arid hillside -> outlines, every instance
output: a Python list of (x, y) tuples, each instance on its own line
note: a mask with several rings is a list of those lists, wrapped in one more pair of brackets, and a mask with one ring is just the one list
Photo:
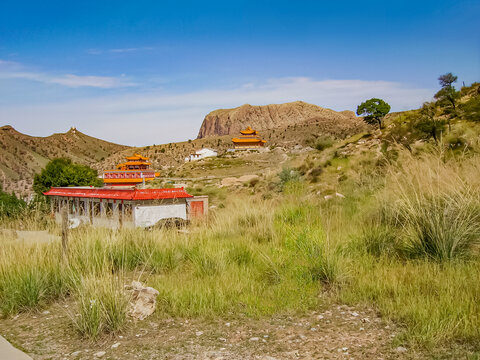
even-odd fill
[(32, 193), (33, 175), (40, 171), (52, 158), (67, 157), (78, 163), (87, 164), (100, 172), (113, 167), (135, 152), (139, 152), (151, 159), (154, 169), (161, 170), (164, 175), (175, 173), (178, 167), (184, 162), (184, 158), (195, 151), (205, 147), (214, 149), (221, 154), (233, 146), (231, 140), (232, 136), (238, 135), (240, 130), (249, 125), (260, 131), (260, 136), (267, 141), (266, 146), (270, 148), (279, 147), (290, 149), (297, 147), (315, 147), (316, 142), (323, 137), (331, 137), (335, 139), (343, 139), (368, 129), (367, 125), (351, 111), (338, 112), (303, 102), (299, 101), (291, 103), (261, 106), (244, 105), (234, 109), (224, 110), (216, 110), (207, 115), (201, 126), (198, 139), (181, 142), (135, 148), (115, 144), (86, 135), (73, 128), (65, 133), (60, 133), (45, 137), (34, 137), (23, 134), (8, 125), (0, 128), (0, 146), (2, 150), (0, 157), (0, 174), (3, 188), (8, 192), (14, 191), (18, 196), (24, 197)]
[(9, 192), (14, 191), (20, 196), (24, 196), (30, 193), (34, 174), (38, 172), (52, 159), (60, 157), (66, 157), (71, 159), (75, 162), (90, 165), (104, 159), (112, 154), (128, 148), (127, 146), (119, 145), (95, 138), (84, 134), (74, 128), (65, 133), (57, 133), (47, 137), (35, 137), (26, 135), (16, 131), (11, 125), (0, 127), (0, 179), (3, 189)]
[(263, 130), (280, 128), (284, 128), (289, 126), (307, 124), (318, 124), (325, 128), (336, 133), (347, 133), (351, 134), (361, 131), (365, 126), (361, 119), (356, 117), (354, 113), (350, 111), (335, 112), (336, 111), (300, 101), (288, 103), (259, 106), (254, 106), (247, 104), (231, 109), (221, 109), (213, 111), (206, 116), (198, 133), (198, 138), (226, 135), (234, 135), (247, 126), (251, 126), (257, 130)]

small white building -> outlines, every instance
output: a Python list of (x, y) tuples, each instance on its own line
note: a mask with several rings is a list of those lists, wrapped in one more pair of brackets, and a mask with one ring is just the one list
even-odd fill
[(198, 160), (209, 157), (214, 157), (218, 156), (218, 153), (212, 149), (204, 148), (200, 150), (199, 150), (185, 158), (185, 162), (195, 161)]

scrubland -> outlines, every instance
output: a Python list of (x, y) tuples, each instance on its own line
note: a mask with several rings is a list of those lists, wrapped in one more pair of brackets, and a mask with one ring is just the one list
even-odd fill
[[(111, 230), (86, 227), (71, 230), (68, 257), (62, 258), (59, 242), (27, 243), (11, 241), (8, 231), (0, 234), (0, 311), (4, 318), (18, 313), (40, 311), (53, 302), (69, 299), (75, 305), (68, 310), (71, 328), (77, 330), (77, 336), (98, 339), (110, 334), (120, 334), (127, 325), (128, 293), (123, 286), (136, 279), (159, 290), (156, 316), (211, 319), (233, 316), (261, 319), (284, 314), (303, 314), (329, 304), (343, 304), (375, 309), (381, 317), (398, 325), (401, 333), (392, 341), (392, 346), (402, 345), (427, 353), (432, 350), (476, 352), (480, 349), (480, 267), (479, 254), (480, 232), (480, 156), (474, 151), (454, 153), (439, 146), (429, 146), (415, 154), (397, 147), (376, 155), (371, 152), (360, 152), (349, 157), (340, 157), (338, 145), (313, 156), (295, 160), (299, 167), (284, 170), (276, 177), (264, 178), (258, 183), (230, 192), (210, 186), (206, 188), (216, 208), (211, 210), (208, 220), (194, 223), (182, 232), (177, 229), (133, 230)], [(48, 218), (43, 220), (24, 218), (4, 222), (2, 226), (13, 228), (46, 228), (58, 234), (59, 230)]]

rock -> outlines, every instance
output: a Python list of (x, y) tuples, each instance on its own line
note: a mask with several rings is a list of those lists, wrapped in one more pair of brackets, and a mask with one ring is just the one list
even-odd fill
[(226, 325), (225, 326), (229, 327), (232, 325), (228, 322), (224, 324)]
[(157, 290), (151, 287), (147, 287), (143, 285), (137, 281), (132, 281), (131, 287), (132, 293), (129, 312), (130, 316), (137, 320), (143, 320), (150, 315), (155, 311), (156, 303), (156, 297), (160, 294)]
[(403, 353), (407, 351), (408, 350), (404, 347), (400, 346), (396, 348), (395, 351), (401, 353)]
[(104, 356), (106, 353), (105, 351), (98, 351), (100, 352), (94, 353), (94, 356), (99, 358)]
[(231, 109), (221, 109), (210, 112), (204, 119), (198, 134), (198, 138), (203, 138), (211, 136), (232, 135), (240, 135), (239, 131), (244, 129), (249, 126), (256, 130), (261, 130), (277, 128), (285, 128), (290, 125), (307, 124), (322, 124), (326, 128), (334, 128), (339, 135), (343, 133), (352, 134), (359, 132), (367, 127), (360, 117), (355, 116), (350, 113), (338, 112), (300, 101), (281, 104), (274, 104), (262, 106), (254, 106), (247, 104)]
[(110, 347), (113, 349), (118, 348), (120, 346), (120, 342), (118, 342), (114, 344)]
[(249, 340), (249, 341), (254, 342), (261, 340), (258, 338), (260, 337), (251, 337)]

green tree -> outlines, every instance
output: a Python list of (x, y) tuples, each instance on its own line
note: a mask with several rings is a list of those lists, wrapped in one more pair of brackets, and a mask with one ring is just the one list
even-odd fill
[(460, 95), (452, 84), (457, 81), (457, 76), (455, 76), (451, 73), (446, 73), (448, 74), (441, 75), (438, 79), (442, 89), (437, 92), (433, 97), (438, 100), (437, 104), (441, 106), (443, 110), (443, 114), (447, 116), (449, 131), (451, 131), (451, 119), (456, 117), (457, 107), (457, 100), (459, 99)]
[(451, 87), (453, 83), (457, 81), (458, 77), (454, 75), (451, 73), (446, 73), (448, 74), (441, 75), (438, 79), (440, 84), (442, 88)]
[(445, 126), (445, 121), (437, 116), (437, 109), (434, 103), (430, 102), (425, 102), (419, 112), (419, 116), (413, 121), (413, 127), (426, 137), (427, 139), (431, 137), (434, 139), (435, 143), (438, 143), (438, 138), (444, 130)]
[(97, 171), (85, 165), (77, 164), (73, 163), (70, 159), (58, 158), (49, 162), (40, 174), (36, 174), (34, 178), (33, 189), (39, 195), (41, 195), (52, 187), (85, 186), (101, 186), (102, 182), (98, 177)]
[(364, 117), (364, 121), (369, 124), (378, 124), (380, 130), (383, 128), (383, 119), (389, 112), (391, 108), (389, 104), (384, 101), (384, 100), (376, 98), (372, 98), (364, 102), (357, 107), (357, 115)]

